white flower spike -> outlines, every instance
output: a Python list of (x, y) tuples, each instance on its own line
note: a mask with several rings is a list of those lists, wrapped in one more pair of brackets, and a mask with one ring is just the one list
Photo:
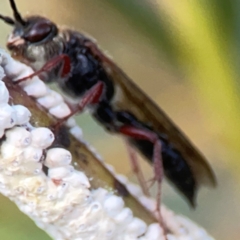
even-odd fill
[[(1, 80), (5, 75), (13, 80), (19, 79), (28, 75), (33, 72), (30, 68), (14, 60), (4, 51), (0, 49), (0, 137), (2, 141), (0, 148), (0, 192), (15, 202), (22, 211), (35, 221), (36, 225), (48, 233), (53, 239), (62, 240), (68, 239), (75, 240), (101, 240), (163, 240), (163, 232), (158, 223), (147, 226), (144, 221), (133, 216), (131, 209), (126, 208), (123, 199), (102, 188), (91, 190), (91, 182), (83, 172), (78, 171), (71, 166), (72, 156), (70, 152), (62, 148), (50, 148), (55, 138), (53, 133), (47, 128), (40, 127), (36, 128), (32, 127), (29, 122), (31, 112), (22, 105), (9, 106), (9, 94), (5, 84)], [(55, 94), (36, 76), (33, 80), (29, 80), (21, 84), (26, 92), (32, 96), (50, 112), (57, 113), (61, 108), (64, 113), (61, 117), (58, 113), (54, 116), (60, 118), (68, 115), (68, 110), (62, 98)], [(177, 216), (163, 208), (162, 213), (167, 224), (173, 231), (167, 236), (168, 240), (181, 240), (185, 239), (200, 240), (213, 240), (206, 232), (185, 218)], [(153, 201), (144, 199), (141, 192), (131, 184), (129, 190), (133, 190), (135, 195), (146, 205), (153, 205)], [(69, 126), (73, 129), (77, 127), (74, 121), (68, 120)], [(124, 184), (130, 184), (126, 178), (119, 176)], [(82, 138), (82, 133), (80, 129), (76, 135), (78, 139)], [(48, 167), (47, 174), (42, 168)], [(183, 227), (187, 231), (182, 231)]]

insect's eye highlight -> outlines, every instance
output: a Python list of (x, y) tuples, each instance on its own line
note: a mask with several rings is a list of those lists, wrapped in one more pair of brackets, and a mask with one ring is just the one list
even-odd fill
[(34, 43), (42, 41), (44, 39), (51, 33), (52, 29), (52, 24), (48, 22), (38, 22), (34, 24), (29, 31), (26, 32), (23, 37), (24, 37), (24, 39), (32, 43)]

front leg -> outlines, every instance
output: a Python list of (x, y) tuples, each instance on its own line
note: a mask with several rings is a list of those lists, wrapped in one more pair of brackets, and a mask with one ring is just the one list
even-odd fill
[(99, 103), (103, 95), (105, 85), (104, 84), (102, 81), (99, 81), (89, 89), (84, 95), (79, 103), (75, 109), (71, 111), (71, 113), (67, 116), (59, 120), (58, 121), (56, 125), (54, 127), (55, 129), (59, 127), (63, 124), (71, 117), (78, 113), (82, 112), (87, 106)]
[(69, 56), (65, 54), (62, 54), (55, 57), (49, 61), (39, 70), (35, 72), (34, 73), (22, 78), (15, 81), (15, 83), (20, 83), (24, 81), (28, 80), (36, 76), (38, 76), (42, 73), (45, 72), (49, 72), (51, 71), (60, 64), (63, 64), (61, 72), (61, 77), (65, 77), (70, 73), (71, 69), (71, 62)]

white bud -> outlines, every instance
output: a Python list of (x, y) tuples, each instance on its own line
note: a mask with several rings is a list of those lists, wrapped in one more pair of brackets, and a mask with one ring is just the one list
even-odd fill
[(140, 195), (139, 200), (146, 209), (148, 209), (148, 210), (153, 212), (156, 208), (156, 202), (155, 200), (145, 196), (141, 196)]
[(22, 179), (19, 183), (19, 187), (21, 187), (29, 192), (37, 194), (41, 194), (46, 188), (46, 182), (44, 178), (40, 176), (32, 176), (34, 177), (30, 177)]
[(37, 162), (40, 161), (42, 154), (43, 150), (42, 149), (30, 146), (28, 146), (28, 147), (24, 149), (24, 156), (27, 161)]
[(53, 148), (47, 151), (47, 155), (44, 163), (47, 167), (52, 168), (64, 166), (66, 166), (70, 164), (72, 160), (72, 157), (70, 152), (62, 148)]
[(128, 178), (125, 176), (121, 174), (117, 174), (116, 176), (117, 180), (123, 184), (127, 185), (128, 183)]
[(48, 176), (52, 179), (61, 180), (66, 177), (72, 174), (73, 170), (73, 167), (71, 166), (67, 166), (69, 167), (62, 167), (54, 168), (50, 168), (48, 171)]
[[(154, 223), (150, 225), (149, 224), (147, 231), (145, 235), (146, 238), (149, 239), (154, 240), (165, 239), (163, 230), (162, 229), (161, 227), (160, 229), (159, 223)], [(168, 239), (170, 240), (170, 238), (166, 238)]]
[(62, 96), (58, 93), (52, 90), (50, 90), (48, 94), (45, 96), (41, 97), (37, 99), (37, 102), (43, 106), (48, 109), (54, 107), (60, 103), (62, 103), (64, 101)]
[(80, 139), (80, 141), (83, 137), (83, 134), (82, 129), (78, 126), (73, 126), (75, 127), (71, 127), (69, 131), (70, 131), (70, 132), (76, 139)]
[(2, 126), (0, 128), (0, 137), (1, 139), (4, 134), (5, 133), (3, 128), (1, 128)]
[(9, 93), (5, 85), (5, 82), (4, 84), (1, 80), (0, 83), (0, 104), (4, 104), (3, 103), (7, 104), (9, 100)]
[(83, 186), (87, 188), (91, 187), (90, 186), (89, 180), (88, 179), (84, 173), (83, 172), (75, 171), (74, 172), (66, 177), (63, 178), (63, 181), (68, 183), (72, 186), (76, 188), (79, 187), (83, 187)]
[(42, 173), (42, 163), (30, 162), (28, 162), (21, 165), (21, 172), (27, 175), (40, 175), (38, 174)]
[(108, 214), (108, 215), (112, 217), (120, 213), (124, 206), (124, 202), (123, 202), (122, 198), (121, 198), (117, 196), (113, 195), (111, 196), (110, 196), (104, 201), (103, 206), (105, 210)]
[[(11, 57), (7, 52), (1, 49), (0, 48), (0, 53), (1, 57), (0, 64), (4, 69), (4, 71), (7, 77), (14, 81), (15, 80), (20, 79), (18, 78), (28, 70), (26, 69), (30, 69), (32, 68), (28, 67), (22, 63), (21, 63), (17, 61), (12, 58)], [(32, 70), (30, 71), (32, 71), (31, 73), (34, 71)], [(23, 75), (26, 76), (26, 75), (27, 74)]]
[(53, 143), (54, 139), (54, 134), (47, 128), (40, 127), (31, 131), (32, 139), (32, 146), (35, 147), (44, 149), (48, 147)]
[(16, 117), (14, 109), (9, 105), (7, 104), (0, 104), (0, 124), (1, 128), (10, 128), (14, 126), (16, 122)]
[(114, 217), (115, 221), (119, 224), (123, 224), (127, 225), (128, 224), (133, 220), (133, 215), (132, 211), (128, 208), (124, 208), (120, 213), (115, 216)]
[(11, 162), (15, 159), (22, 155), (23, 151), (23, 149), (21, 148), (16, 147), (10, 143), (9, 143), (6, 141), (2, 143), (1, 148), (1, 159), (0, 164), (2, 164), (6, 163)]
[(94, 199), (96, 199), (98, 201), (103, 203), (104, 202), (106, 198), (109, 194), (107, 190), (102, 188), (99, 188), (95, 190), (92, 190), (92, 192)]
[(66, 126), (68, 126), (70, 128), (75, 127), (77, 125), (76, 120), (72, 117), (68, 118), (68, 120), (66, 122)]
[(15, 105), (12, 107), (15, 111), (16, 117), (16, 124), (21, 125), (26, 123), (29, 122), (31, 115), (30, 111), (25, 107), (21, 105)]
[[(29, 67), (25, 68), (24, 69), (24, 70), (18, 73), (19, 74), (15, 77), (11, 78), (12, 82), (13, 80), (14, 82), (29, 76), (34, 73), (33, 69)], [(23, 87), (29, 84), (31, 80), (31, 78), (27, 79), (27, 80), (20, 83), (19, 83), (21, 87)], [(18, 66), (18, 63), (17, 64)]]
[(134, 218), (132, 222), (128, 224), (128, 226), (126, 228), (126, 232), (127, 232), (134, 237), (136, 237), (140, 236), (146, 232), (147, 226), (145, 222), (138, 218)]
[(142, 196), (143, 195), (142, 190), (138, 185), (130, 183), (129, 182), (126, 186), (130, 193), (135, 196), (138, 197)]
[(59, 119), (63, 118), (67, 116), (71, 113), (71, 111), (66, 103), (62, 102), (64, 103), (61, 103), (56, 106), (49, 109), (49, 113), (55, 117)]
[(31, 81), (28, 82), (28, 84), (25, 84), (27, 85), (23, 87), (24, 90), (28, 95), (36, 98), (44, 96), (44, 95), (48, 93), (47, 92), (48, 90), (46, 85), (37, 77), (33, 77)]
[(7, 142), (15, 146), (20, 148), (29, 146), (31, 142), (31, 133), (24, 128), (22, 127), (16, 127), (7, 131), (6, 132), (6, 142)]

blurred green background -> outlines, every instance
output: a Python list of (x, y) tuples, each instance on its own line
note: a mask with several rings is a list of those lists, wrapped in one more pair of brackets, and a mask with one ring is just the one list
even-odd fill
[[(197, 210), (191, 210), (183, 199), (168, 185), (164, 184), (164, 191), (163, 202), (176, 212), (188, 216), (201, 225), (218, 240), (228, 239), (239, 240), (240, 232), (240, 160), (240, 103), (239, 99), (240, 87), (239, 65), (240, 41), (240, 0), (87, 0), (43, 0), (35, 2), (27, 0), (15, 0), (22, 14), (30, 13), (43, 15), (62, 25), (70, 26), (77, 30), (86, 32), (97, 40), (101, 47), (106, 50), (113, 57), (115, 61), (146, 93), (152, 97), (208, 158), (216, 173), (218, 180), (218, 187), (214, 189), (202, 189), (199, 194)], [(84, 130), (85, 137), (104, 157), (107, 162), (115, 166), (117, 172), (125, 174), (134, 181), (136, 181), (130, 169), (125, 147), (120, 138), (108, 135), (86, 114), (77, 118)], [(50, 239), (42, 231), (37, 229), (31, 221), (17, 210), (15, 206), (8, 200), (0, 196), (0, 238), (13, 240)], [(5, 46), (7, 34), (11, 31), (10, 27), (1, 22), (0, 45)], [(11, 11), (8, 0), (0, 0), (0, 13), (11, 16)], [(147, 179), (151, 178), (152, 174), (151, 168), (141, 161)], [(154, 197), (154, 187), (152, 191)]]

